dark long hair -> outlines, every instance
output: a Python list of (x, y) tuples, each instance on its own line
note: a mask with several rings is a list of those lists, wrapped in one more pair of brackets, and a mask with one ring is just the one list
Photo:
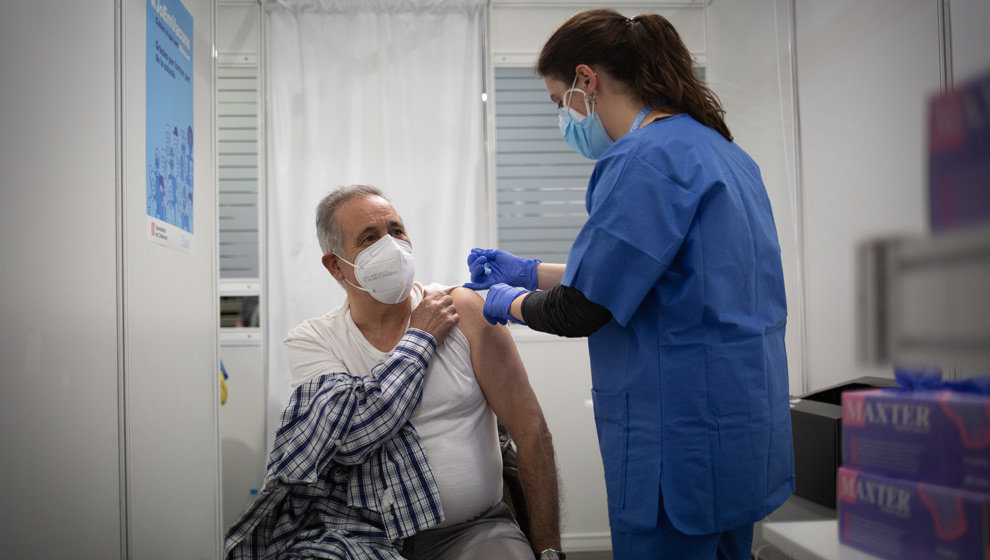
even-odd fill
[(666, 18), (656, 14), (642, 14), (629, 19), (610, 8), (581, 11), (567, 20), (553, 33), (541, 50), (535, 69), (538, 75), (570, 83), (577, 64), (597, 65), (623, 84), (647, 106), (669, 113), (687, 113), (699, 122), (716, 130), (730, 142), (733, 138), (724, 120), (724, 110), (716, 95), (696, 77), (689, 51), (674, 28)]

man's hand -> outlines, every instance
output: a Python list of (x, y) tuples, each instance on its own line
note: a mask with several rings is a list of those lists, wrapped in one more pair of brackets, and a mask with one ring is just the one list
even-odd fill
[(458, 323), (459, 319), (452, 297), (447, 292), (439, 291), (425, 292), (423, 299), (410, 316), (409, 326), (426, 332), (433, 336), (439, 346), (453, 327)]

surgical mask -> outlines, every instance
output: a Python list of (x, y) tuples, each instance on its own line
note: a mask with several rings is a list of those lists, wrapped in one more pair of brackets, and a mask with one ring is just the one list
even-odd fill
[(340, 259), (354, 267), (355, 278), (361, 286), (356, 285), (345, 279), (350, 285), (369, 293), (378, 301), (388, 304), (396, 304), (405, 300), (409, 295), (413, 282), (415, 268), (410, 244), (406, 241), (386, 235), (360, 252), (353, 263), (338, 255)]
[[(574, 87), (577, 81), (576, 75), (571, 88), (564, 93), (563, 106), (560, 110), (559, 119), (560, 128), (564, 138), (568, 145), (582, 156), (591, 159), (598, 159), (601, 155), (613, 142), (605, 130), (599, 116), (594, 110), (594, 99), (589, 106), (588, 95), (583, 90)], [(586, 115), (582, 115), (570, 106), (570, 99), (572, 92), (579, 92), (585, 97)]]

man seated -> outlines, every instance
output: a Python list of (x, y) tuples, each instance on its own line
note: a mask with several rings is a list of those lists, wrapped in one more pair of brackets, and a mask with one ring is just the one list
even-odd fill
[[(336, 190), (320, 202), (316, 217), (323, 265), (348, 293), (344, 305), (323, 316), (305, 321), (286, 337), (294, 392), (282, 419), (260, 497), (227, 534), (225, 552), (231, 558), (318, 553), (333, 558), (378, 558), (443, 559), (532, 559), (534, 551), (552, 559), (560, 546), (556, 471), (550, 434), (511, 337), (503, 326), (489, 324), (482, 315), (483, 301), (472, 290), (415, 284), (411, 247), (400, 217), (377, 188), (353, 185)], [(495, 415), (517, 443), (520, 480), (529, 512), (531, 544), (527, 541), (502, 500), (501, 457)]]

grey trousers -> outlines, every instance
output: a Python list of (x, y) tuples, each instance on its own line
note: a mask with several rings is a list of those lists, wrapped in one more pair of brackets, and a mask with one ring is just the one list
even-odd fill
[(427, 530), (405, 539), (402, 555), (410, 560), (534, 560), (534, 552), (514, 519), (507, 505), (501, 502), (476, 519), (447, 527)]

